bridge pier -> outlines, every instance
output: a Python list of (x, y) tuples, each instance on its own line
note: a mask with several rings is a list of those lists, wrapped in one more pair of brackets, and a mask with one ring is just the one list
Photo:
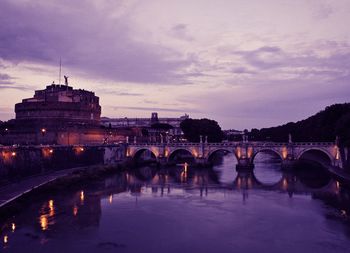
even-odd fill
[(162, 167), (166, 166), (168, 164), (168, 160), (167, 157), (158, 157), (157, 162), (158, 165)]
[(209, 165), (209, 164), (206, 158), (202, 157), (199, 157), (195, 158), (195, 164), (197, 165), (206, 166), (204, 165)]
[(251, 159), (249, 158), (242, 158), (238, 159), (238, 164), (236, 166), (236, 170), (239, 171), (247, 171), (252, 170), (254, 169), (254, 165)]
[(294, 159), (291, 158), (287, 159), (283, 159), (281, 164), (282, 170), (286, 170), (287, 171), (292, 170), (295, 166), (297, 161)]

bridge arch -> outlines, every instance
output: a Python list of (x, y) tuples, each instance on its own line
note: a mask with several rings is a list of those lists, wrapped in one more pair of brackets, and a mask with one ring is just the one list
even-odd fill
[(210, 160), (214, 154), (220, 151), (225, 151), (234, 155), (235, 158), (238, 162), (238, 159), (235, 152), (233, 151), (235, 150), (231, 150), (227, 148), (217, 148), (215, 149), (210, 151), (207, 156), (207, 162), (210, 162)]
[(260, 153), (268, 153), (272, 154), (271, 153), (275, 154), (279, 157), (282, 162), (283, 158), (282, 154), (278, 151), (272, 148), (262, 148), (260, 149), (254, 150), (253, 154), (251, 159), (252, 161), (253, 162), (256, 156)]
[(132, 158), (135, 160), (139, 159), (142, 155), (144, 152), (149, 151), (153, 157), (154, 157), (157, 162), (158, 159), (157, 154), (155, 152), (148, 148), (138, 148), (140, 149), (136, 149), (133, 153)]
[(298, 154), (297, 159), (298, 160), (299, 160), (303, 159), (303, 155), (304, 157), (309, 154), (311, 154), (304, 160), (309, 160), (320, 163), (322, 165), (332, 165), (333, 163), (333, 156), (326, 150), (322, 148), (314, 147), (310, 147), (312, 148), (307, 148), (303, 150)]
[(193, 152), (193, 150), (187, 148), (182, 147), (178, 148), (177, 148), (173, 150), (172, 149), (168, 156), (168, 161), (173, 161), (176, 155), (181, 152), (185, 152), (191, 155), (191, 158), (194, 159), (198, 156), (198, 154)]

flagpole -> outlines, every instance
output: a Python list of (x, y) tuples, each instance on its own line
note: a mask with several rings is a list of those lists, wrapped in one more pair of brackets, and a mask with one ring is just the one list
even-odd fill
[(60, 62), (59, 75), (59, 86), (61, 83), (61, 59), (60, 57)]

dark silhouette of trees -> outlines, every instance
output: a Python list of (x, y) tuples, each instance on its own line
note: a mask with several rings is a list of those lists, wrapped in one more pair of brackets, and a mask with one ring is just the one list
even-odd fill
[(208, 135), (208, 142), (221, 142), (223, 138), (223, 133), (220, 126), (219, 125), (216, 121), (207, 119), (187, 119), (183, 121), (182, 121), (180, 126), (183, 132), (186, 139), (191, 142), (199, 142), (200, 140), (200, 135), (204, 136), (203, 137), (203, 142), (206, 135), (207, 137)]
[(160, 130), (166, 131), (173, 128), (174, 127), (169, 124), (165, 123), (155, 123), (151, 125), (151, 128), (155, 129)]
[(350, 146), (350, 103), (345, 103), (343, 104), (335, 104), (327, 107), (322, 111), (304, 120), (295, 123), (291, 122), (281, 126), (259, 129), (261, 130), (253, 129), (249, 132), (249, 138), (251, 139), (263, 141), (265, 140), (286, 142), (288, 139), (288, 133), (292, 134), (293, 141), (334, 141), (337, 135), (339, 138), (341, 146)]

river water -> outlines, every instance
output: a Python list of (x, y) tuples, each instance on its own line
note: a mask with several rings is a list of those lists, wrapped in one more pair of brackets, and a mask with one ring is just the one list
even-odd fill
[(213, 168), (196, 169), (180, 165), (173, 168), (161, 169), (143, 167), (109, 176), (102, 180), (94, 181), (80, 189), (65, 190), (60, 192), (43, 194), (24, 206), (22, 211), (6, 218), (1, 227), (1, 252), (150, 252), (154, 253), (161, 252), (349, 252), (350, 246), (350, 191), (317, 168), (300, 167), (293, 172), (282, 172), (279, 161), (270, 155), (261, 153), (255, 159), (255, 168), (253, 172), (236, 172), (234, 156), (228, 154), (215, 160), (216, 164)]

